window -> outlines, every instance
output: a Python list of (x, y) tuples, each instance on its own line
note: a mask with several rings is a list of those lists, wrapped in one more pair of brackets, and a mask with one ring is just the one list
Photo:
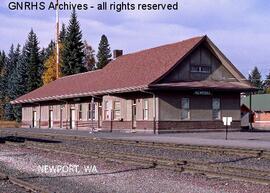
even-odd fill
[(191, 72), (207, 73), (210, 73), (211, 71), (211, 67), (209, 66), (191, 66)]
[(95, 117), (95, 103), (89, 103), (88, 106), (88, 119), (91, 120), (93, 119), (94, 121)]
[(190, 103), (189, 98), (182, 98), (181, 103), (181, 109), (182, 107), (181, 116), (181, 120), (189, 120), (190, 118)]
[(82, 120), (82, 104), (79, 104), (79, 120)]
[(110, 119), (109, 110), (109, 103), (110, 102), (106, 101), (104, 103), (104, 120), (109, 120)]
[(149, 112), (149, 106), (148, 99), (145, 99), (143, 105), (143, 120), (148, 120)]
[(121, 117), (120, 107), (121, 107), (120, 101), (114, 101), (114, 118), (113, 116), (114, 120), (119, 120)]
[(218, 120), (221, 119), (221, 115), (220, 104), (220, 99), (218, 98), (213, 98), (212, 103), (212, 115), (214, 120)]

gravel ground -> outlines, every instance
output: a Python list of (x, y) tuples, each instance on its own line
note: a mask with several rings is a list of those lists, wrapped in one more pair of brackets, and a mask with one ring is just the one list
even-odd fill
[(0, 192), (3, 193), (26, 193), (28, 192), (24, 189), (18, 186), (12, 184), (8, 181), (1, 180), (0, 183)]
[[(0, 171), (4, 171), (28, 181), (48, 187), (50, 191), (92, 193), (90, 192), (111, 193), (131, 193), (135, 192), (156, 193), (162, 192), (171, 193), (231, 193), (265, 193), (269, 192), (270, 187), (262, 185), (255, 184), (237, 181), (225, 180), (217, 178), (208, 178), (202, 175), (195, 175), (180, 173), (162, 169), (158, 169), (123, 163), (105, 161), (100, 159), (95, 159), (89, 158), (85, 159), (74, 156), (61, 154), (57, 154), (19, 147), (15, 147), (6, 145), (0, 145)], [(66, 173), (62, 172), (58, 173), (40, 173), (37, 166), (44, 165), (60, 165), (66, 165), (75, 164), (81, 167), (89, 165), (95, 165), (97, 169), (98, 173), (86, 173), (84, 170), (78, 173), (74, 172), (70, 172)]]
[[(250, 168), (248, 169), (253, 169), (265, 171), (270, 171), (270, 161), (269, 159), (249, 157), (248, 156), (232, 155), (225, 155), (194, 151), (174, 150), (163, 149), (144, 147), (138, 147), (131, 145), (130, 146), (126, 145), (113, 144), (103, 143), (99, 143), (80, 141), (65, 141), (57, 145), (66, 145), (67, 148), (72, 147), (78, 147), (83, 149), (86, 151), (106, 151), (120, 153), (131, 153), (144, 155), (155, 156), (161, 156), (165, 158), (180, 160), (188, 160), (199, 161), (212, 164), (212, 165), (216, 164), (217, 165), (224, 164), (232, 166)], [(56, 145), (58, 144), (53, 144)]]

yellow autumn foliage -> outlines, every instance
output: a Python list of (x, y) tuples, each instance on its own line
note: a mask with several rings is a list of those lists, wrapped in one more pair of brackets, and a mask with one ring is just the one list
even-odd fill
[[(45, 62), (44, 65), (44, 72), (42, 78), (44, 86), (45, 85), (55, 80), (56, 80), (56, 48), (54, 51)], [(61, 64), (62, 62), (61, 57), (61, 53), (60, 55), (59, 72), (59, 77), (61, 77)], [(60, 54), (62, 48), (61, 44), (59, 46), (60, 50)]]

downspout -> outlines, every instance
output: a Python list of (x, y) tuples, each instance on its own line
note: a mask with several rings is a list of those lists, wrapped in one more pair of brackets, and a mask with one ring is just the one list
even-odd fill
[(93, 109), (94, 102), (94, 98), (92, 95), (91, 104), (91, 121), (92, 127), (92, 131), (94, 131), (93, 117), (93, 113), (96, 113), (94, 112), (93, 111), (94, 107)]
[(155, 93), (149, 91), (139, 90), (144, 93), (151, 94), (153, 97), (153, 110), (154, 114), (153, 118), (153, 122), (154, 126), (153, 124), (154, 134), (158, 134), (156, 130), (156, 97)]
[[(57, 101), (64, 102), (66, 105), (66, 129), (68, 129), (68, 101), (64, 100), (56, 99)], [(61, 107), (60, 106), (60, 108), (61, 108)]]
[[(93, 117), (93, 113), (96, 113), (94, 112), (93, 111), (94, 99), (97, 98), (102, 99), (102, 97), (98, 97), (93, 95), (90, 97), (92, 97), (91, 102), (91, 119), (92, 127), (92, 131), (94, 131), (94, 126), (93, 121), (94, 123)], [(99, 114), (98, 112), (97, 122), (100, 122), (99, 121)], [(97, 109), (99, 113), (99, 104), (98, 102), (98, 106)], [(100, 123), (96, 123), (98, 124)]]
[(252, 93), (253, 95), (252, 91), (249, 96), (250, 97), (249, 104), (250, 110), (250, 114), (249, 118), (250, 126), (251, 131), (253, 131), (253, 127), (252, 123), (254, 118), (253, 116), (252, 105)]

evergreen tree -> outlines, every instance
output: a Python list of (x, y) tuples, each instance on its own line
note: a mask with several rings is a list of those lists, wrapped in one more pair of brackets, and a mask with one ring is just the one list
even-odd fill
[(54, 53), (55, 47), (55, 43), (52, 39), (49, 44), (48, 45), (48, 46), (45, 50), (45, 59), (47, 59)]
[(14, 46), (12, 45), (9, 52), (7, 61), (5, 66), (4, 69), (5, 96), (5, 103), (4, 107), (5, 113), (5, 119), (8, 120), (13, 120), (15, 119), (13, 110), (13, 106), (10, 103), (11, 100), (15, 99), (16, 96), (13, 95), (15, 87), (14, 89), (14, 87), (15, 71), (17, 64), (19, 60), (20, 54), (20, 45), (17, 46), (16, 50), (14, 50)]
[(266, 77), (266, 79), (264, 83), (264, 89), (266, 93), (270, 94), (270, 72)]
[(4, 119), (4, 113), (5, 97), (5, 91), (6, 89), (5, 90), (4, 75), (4, 66), (6, 65), (5, 62), (6, 64), (6, 59), (7, 59), (4, 51), (2, 52), (0, 52), (0, 120)]
[(40, 52), (40, 58), (39, 56), (41, 64), (44, 64), (44, 62), (46, 59), (46, 49), (44, 48), (42, 48)]
[(4, 51), (0, 52), (0, 101), (5, 92), (4, 89), (4, 77), (5, 73), (4, 72), (4, 68), (6, 65), (6, 59), (7, 61), (6, 55)]
[[(28, 91), (27, 87), (26, 86), (28, 82), (28, 71), (29, 71), (27, 63), (28, 58), (28, 54), (26, 51), (25, 47), (23, 47), (22, 52), (19, 58), (19, 60), (16, 67), (15, 72), (14, 80), (13, 81), (14, 87), (12, 95), (14, 98), (14, 99), (27, 93)], [(14, 116), (17, 121), (20, 121), (21, 119), (21, 105), (14, 105), (13, 108)]]
[(249, 79), (252, 85), (260, 89), (262, 89), (263, 82), (262, 82), (261, 78), (261, 74), (256, 66), (249, 75)]
[(66, 35), (66, 30), (65, 25), (63, 22), (62, 27), (60, 31), (59, 38), (61, 43), (63, 43), (65, 41)]
[(27, 40), (25, 45), (26, 59), (26, 63), (28, 70), (28, 80), (27, 87), (29, 92), (42, 86), (42, 77), (41, 79), (43, 72), (43, 66), (41, 62), (39, 49), (38, 45), (39, 43), (38, 42), (37, 35), (31, 30), (28, 36), (28, 40)]
[(88, 71), (91, 71), (95, 69), (95, 62), (96, 64), (94, 53), (95, 52), (91, 45), (88, 44), (87, 41), (84, 41), (84, 55), (85, 53), (84, 62), (83, 60), (84, 65)]
[(4, 63), (5, 53), (1, 51), (0, 52), (0, 75), (1, 75), (3, 67), (4, 67)]
[(73, 10), (69, 23), (67, 30), (66, 39), (65, 37), (63, 52), (62, 56), (63, 60), (63, 64), (61, 68), (61, 71), (64, 76), (66, 75), (70, 75), (87, 71), (83, 64), (84, 53), (83, 50), (82, 34), (75, 10)]
[(102, 35), (99, 45), (98, 50), (97, 59), (97, 63), (96, 67), (97, 69), (101, 69), (107, 65), (110, 61), (112, 56), (110, 48), (107, 37), (104, 35)]

